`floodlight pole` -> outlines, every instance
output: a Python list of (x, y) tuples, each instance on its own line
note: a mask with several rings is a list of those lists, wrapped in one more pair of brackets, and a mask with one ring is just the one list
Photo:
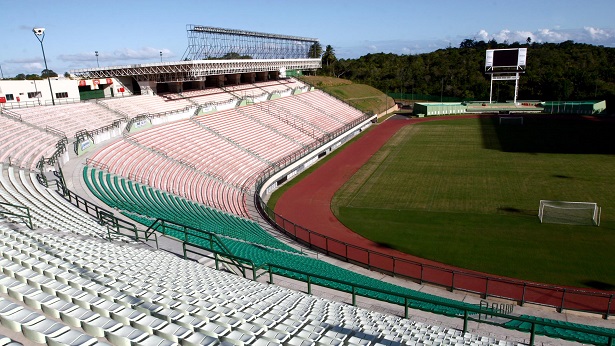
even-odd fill
[(44, 60), (45, 68), (46, 71), (51, 95), (52, 103), (55, 107), (55, 102), (52, 88), (50, 78), (49, 70), (47, 66), (46, 58), (44, 50), (43, 41), (45, 36), (45, 32), (43, 31), (41, 32), (35, 28), (33, 31), (35, 35), (35, 37), (39, 40), (41, 47)]
[(0, 66), (0, 75), (1, 79), (5, 79), (4, 78), (1, 65)]
[(493, 103), (492, 102), (492, 98), (493, 84), (493, 74), (491, 74), (490, 77), (490, 89), (489, 104)]
[(99, 52), (97, 51), (95, 51), (96, 61), (97, 61), (97, 65), (98, 69), (100, 67), (99, 62), (99, 57), (98, 59), (99, 55)]
[(516, 106), (517, 102), (518, 92), (519, 84), (520, 74), (518, 73), (516, 73), (515, 79), (515, 83), (514, 98), (513, 102)]
[(160, 51), (160, 61), (162, 64), (162, 51)]
[(441, 98), (440, 103), (444, 102), (443, 101), (443, 94), (444, 82), (444, 78), (442, 78), (441, 93)]

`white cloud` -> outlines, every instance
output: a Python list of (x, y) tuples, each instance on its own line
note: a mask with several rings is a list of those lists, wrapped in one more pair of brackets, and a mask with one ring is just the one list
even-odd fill
[(365, 41), (358, 45), (350, 45), (343, 47), (335, 47), (338, 58), (355, 58), (370, 53), (376, 53), (380, 52), (402, 54), (419, 54), (449, 47), (458, 47), (463, 40), (470, 37), (478, 41), (488, 41), (493, 39), (501, 43), (506, 41), (510, 44), (514, 42), (525, 43), (528, 37), (534, 42), (541, 43), (559, 43), (568, 40), (580, 43), (587, 43), (611, 47), (615, 47), (615, 29), (608, 29), (593, 27), (588, 27), (573, 29), (563, 29), (556, 27), (551, 29), (544, 28), (533, 31), (527, 30), (517, 30), (503, 29), (497, 32), (492, 32), (482, 29), (473, 35), (459, 36), (451, 38), (436, 40), (397, 40)]
[(591, 27), (584, 27), (585, 32), (594, 40), (598, 41), (603, 40), (607, 40), (612, 39), (615, 35), (615, 30), (610, 30)]
[(494, 39), (498, 42), (519, 42), (524, 43), (529, 36), (533, 42), (546, 43), (558, 43), (569, 40), (580, 43), (586, 43), (603, 45), (608, 46), (615, 46), (615, 30), (592, 27), (585, 27), (581, 29), (571, 29), (565, 30), (557, 27), (552, 29), (546, 28), (542, 28), (532, 32), (523, 30), (517, 31), (513, 31), (506, 29), (494, 33), (490, 33), (483, 29), (475, 35), (475, 39), (486, 41)]
[(113, 51), (113, 56), (118, 60), (140, 60), (158, 58), (160, 57), (160, 52), (162, 52), (163, 56), (169, 57), (173, 57), (174, 55), (170, 50), (166, 49), (158, 49), (150, 47), (145, 47), (138, 50), (135, 50), (127, 48), (119, 50)]
[(44, 68), (44, 65), (41, 63), (29, 63), (27, 64), (23, 64), (21, 67), (28, 71), (32, 71), (40, 73)]
[(564, 41), (572, 39), (570, 33), (565, 32), (561, 31), (546, 29), (539, 29), (536, 33), (535, 37), (535, 41), (543, 43), (546, 42), (555, 43)]
[(38, 63), (42, 63), (44, 59), (40, 58), (24, 58), (22, 59), (11, 59), (5, 60), (1, 63), (6, 64), (21, 64)]
[[(92, 53), (86, 53), (66, 54), (62, 54), (58, 56), (59, 59), (66, 62), (70, 62), (81, 61), (81, 62), (88, 61), (95, 61), (96, 57), (94, 52), (90, 52)], [(99, 53), (99, 58), (101, 58), (101, 56)]]

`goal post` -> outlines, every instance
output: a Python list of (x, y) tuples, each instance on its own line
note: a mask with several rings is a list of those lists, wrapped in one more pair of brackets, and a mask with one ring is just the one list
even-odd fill
[(538, 215), (541, 223), (552, 223), (578, 225), (592, 225), (599, 226), (600, 224), (601, 209), (596, 203), (590, 202), (553, 201), (547, 200), (540, 200)]
[(499, 116), (499, 125), (523, 125), (524, 123), (524, 118), (520, 116)]

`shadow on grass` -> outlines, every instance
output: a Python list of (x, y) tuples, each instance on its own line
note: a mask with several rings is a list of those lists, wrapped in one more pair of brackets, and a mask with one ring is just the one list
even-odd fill
[(554, 178), (567, 179), (574, 179), (573, 177), (564, 175), (556, 174), (552, 175)]
[[(524, 126), (513, 126), (499, 125), (499, 115), (481, 117), (480, 121), (483, 139), (483, 146), (488, 149), (498, 150), (506, 152), (539, 153), (584, 154), (615, 154), (615, 141), (612, 140), (612, 136), (615, 131), (615, 123), (614, 118), (567, 115), (526, 115), (517, 114), (513, 116), (524, 116)], [(570, 178), (564, 176), (560, 178)]]
[(382, 242), (378, 242), (376, 243), (379, 248), (392, 249), (393, 249), (395, 248), (391, 245), (387, 243)]
[(587, 280), (585, 281), (581, 281), (582, 284), (588, 287), (600, 290), (606, 290), (610, 291), (615, 289), (615, 285), (610, 283), (594, 280)]
[(523, 216), (537, 216), (537, 210), (525, 209), (520, 209), (512, 207), (499, 207), (497, 211), (503, 213), (507, 214), (511, 214)]

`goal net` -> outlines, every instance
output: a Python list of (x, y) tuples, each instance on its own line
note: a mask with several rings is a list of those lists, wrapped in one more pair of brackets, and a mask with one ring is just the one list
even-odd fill
[(524, 123), (524, 118), (519, 116), (500, 116), (499, 119), (499, 125), (523, 125)]
[(600, 220), (601, 209), (596, 203), (586, 202), (552, 201), (542, 200), (540, 202), (538, 214), (541, 223), (553, 223), (579, 225), (592, 225), (599, 226)]

